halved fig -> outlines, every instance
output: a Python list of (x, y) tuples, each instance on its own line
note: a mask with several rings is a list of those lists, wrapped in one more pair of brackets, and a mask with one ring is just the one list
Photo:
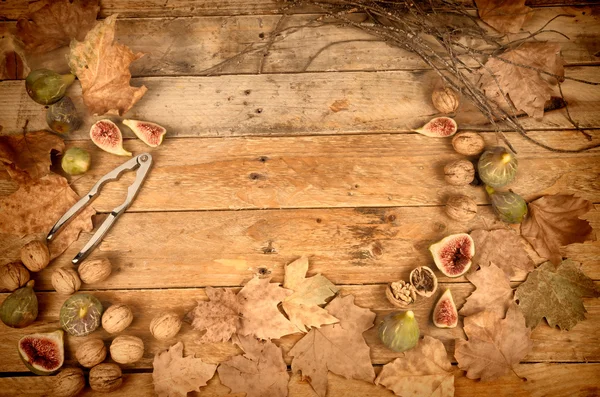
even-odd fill
[(167, 132), (165, 128), (155, 123), (144, 121), (127, 119), (123, 120), (123, 124), (129, 127), (136, 135), (140, 139), (149, 146), (154, 147), (159, 146), (162, 142), (164, 136)]
[(437, 277), (435, 275), (432, 269), (426, 266), (422, 266), (416, 268), (411, 271), (409, 278), (410, 283), (415, 289), (417, 294), (425, 297), (429, 297), (433, 295), (437, 289), (438, 285)]
[(95, 123), (90, 130), (90, 138), (98, 147), (107, 152), (122, 156), (130, 156), (133, 154), (123, 148), (123, 141), (122, 134), (118, 126), (108, 119), (104, 119)]
[(435, 326), (439, 328), (455, 328), (458, 323), (458, 314), (450, 289), (446, 289), (443, 295), (439, 299), (434, 308), (433, 313), (433, 321)]
[(446, 117), (438, 117), (434, 118), (420, 128), (414, 130), (414, 131), (426, 136), (431, 137), (436, 137), (440, 138), (447, 137), (454, 135), (457, 131), (458, 127), (456, 122), (452, 118)]
[(61, 329), (50, 333), (40, 333), (28, 335), (21, 338), (18, 343), (18, 350), (21, 358), (29, 370), (38, 375), (50, 375), (56, 373), (62, 366), (64, 362), (64, 343), (63, 339), (64, 333)]
[(436, 243), (430, 246), (429, 249), (432, 254), (435, 263), (439, 270), (445, 275), (449, 277), (458, 277), (466, 273), (470, 268), (475, 251), (474, 242), (469, 234), (461, 233), (448, 236)]

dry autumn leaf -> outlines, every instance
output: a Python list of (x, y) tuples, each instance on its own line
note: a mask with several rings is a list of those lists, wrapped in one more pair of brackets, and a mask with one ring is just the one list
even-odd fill
[[(58, 175), (52, 173), (38, 180), (29, 180), (22, 184), (16, 192), (0, 199), (0, 259), (5, 260), (13, 260), (19, 257), (19, 251), (23, 243), (23, 237), (32, 235), (39, 239), (43, 239), (57, 220), (79, 199), (78, 195), (70, 188), (66, 179)], [(49, 245), (51, 258), (57, 257), (73, 242), (77, 240), (80, 231), (91, 231), (93, 227), (91, 217), (96, 213), (92, 207), (88, 206), (61, 230)]]
[(29, 3), (29, 14), (17, 20), (17, 33), (28, 52), (37, 53), (47, 52), (60, 47), (68, 45), (72, 39), (84, 40), (85, 35), (93, 26), (100, 8), (98, 0), (44, 0)]
[(344, 297), (337, 297), (326, 306), (329, 313), (339, 319), (339, 323), (318, 328), (314, 328), (295, 344), (288, 354), (293, 357), (292, 362), (292, 372), (300, 371), (303, 377), (309, 380), (312, 387), (320, 397), (325, 397), (327, 390), (327, 375), (329, 371), (349, 379), (359, 379), (372, 383), (375, 376), (370, 357), (370, 350), (363, 337), (363, 332), (371, 328), (376, 315), (368, 309), (359, 307), (354, 304), (354, 296), (349, 295)]
[[(537, 69), (560, 76), (564, 76), (563, 61), (559, 54), (560, 50), (560, 44), (533, 42), (528, 42), (521, 45), (517, 48), (500, 54), (499, 57), (511, 63), (509, 63), (497, 58), (490, 58), (479, 72), (481, 76), (481, 87), (489, 98), (502, 107), (509, 109), (500, 89), (508, 96), (516, 109), (526, 112), (529, 116), (539, 119), (543, 116), (545, 103), (549, 100), (554, 92), (552, 86), (555, 81), (540, 73)], [(516, 64), (528, 66), (523, 68)]]
[(51, 160), (50, 155), (53, 150), (62, 153), (65, 146), (63, 140), (56, 135), (45, 131), (38, 131), (18, 135), (0, 136), (0, 162), (5, 165), (11, 177), (20, 181), (30, 178), (37, 179), (46, 175), (50, 172)]
[(565, 260), (556, 268), (551, 262), (545, 262), (529, 275), (526, 281), (517, 288), (515, 296), (519, 303), (519, 307), (525, 316), (527, 326), (534, 329), (544, 317), (552, 328), (556, 326), (567, 331), (574, 327), (579, 321), (584, 320), (586, 311), (581, 298), (588, 297), (599, 297), (600, 293), (591, 279), (581, 272), (579, 263), (569, 260)]
[(513, 301), (513, 291), (507, 278), (503, 271), (492, 263), (488, 266), (468, 275), (467, 279), (476, 286), (476, 290), (467, 298), (466, 302), (460, 310), (459, 313), (464, 316), (469, 316), (485, 310), (494, 313), (503, 318), (507, 309)]
[(284, 299), (292, 294), (292, 291), (282, 288), (276, 283), (270, 283), (270, 278), (263, 278), (255, 277), (247, 282), (237, 296), (242, 317), (241, 325), (237, 332), (241, 335), (253, 335), (260, 339), (277, 339), (289, 334), (299, 332), (288, 319), (284, 317), (279, 310), (278, 306)]
[(514, 269), (516, 268), (528, 272), (534, 270), (534, 264), (525, 250), (520, 237), (513, 231), (508, 229), (484, 230), (479, 229), (469, 233), (475, 242), (476, 251), (472, 261), (475, 269), (478, 266), (483, 269), (493, 263), (504, 271), (507, 277), (511, 277), (515, 274)]
[(201, 337), (200, 342), (206, 343), (221, 342), (227, 342), (240, 326), (241, 317), (239, 310), (239, 304), (235, 293), (231, 290), (217, 288), (207, 287), (205, 291), (210, 301), (199, 301), (197, 307), (186, 316), (192, 320), (192, 326), (196, 329), (201, 331), (206, 330), (206, 333)]
[(426, 335), (415, 348), (403, 353), (401, 357), (385, 365), (374, 382), (380, 384), (393, 391), (396, 395), (404, 397), (454, 397), (454, 378), (451, 362), (448, 358), (446, 350), (442, 342)]
[(138, 87), (130, 86), (131, 75), (129, 65), (144, 54), (139, 53), (135, 54), (126, 46), (113, 43), (117, 14), (113, 14), (104, 20), (98, 22), (94, 28), (87, 34), (83, 42), (72, 41), (69, 59), (69, 65), (73, 73), (77, 76), (81, 83), (84, 103), (93, 114), (102, 115), (108, 113), (123, 115), (144, 95), (147, 90), (146, 86)]
[(318, 306), (325, 304), (338, 290), (333, 283), (323, 276), (319, 274), (309, 278), (305, 277), (308, 270), (308, 260), (305, 256), (286, 266), (285, 271), (284, 287), (294, 291), (293, 294), (285, 298), (282, 305), (284, 310), (295, 327), (302, 332), (307, 332), (312, 327), (319, 327), (323, 325), (336, 323), (338, 320), (327, 312), (328, 311)]
[(283, 358), (282, 350), (270, 341), (262, 342), (251, 336), (239, 336), (236, 342), (244, 352), (244, 354), (235, 356), (219, 365), (218, 372), (221, 383), (231, 389), (231, 393), (246, 393), (246, 397), (284, 397), (288, 395), (288, 387), (289, 375), (287, 371), (287, 366)]
[(17, 41), (7, 26), (0, 26), (0, 80), (11, 79), (13, 80), (26, 78), (30, 70), (27, 64), (24, 52), (22, 45)]
[(589, 222), (578, 218), (594, 208), (594, 206), (590, 201), (570, 195), (553, 195), (546, 196), (529, 203), (529, 215), (521, 225), (521, 235), (526, 238), (540, 256), (549, 260), (557, 266), (563, 259), (559, 248), (574, 243), (582, 243), (586, 241), (593, 241), (597, 238)]
[(469, 340), (456, 339), (455, 355), (460, 369), (467, 371), (466, 378), (487, 381), (499, 378), (508, 372), (513, 366), (521, 361), (531, 350), (533, 343), (530, 338), (531, 331), (525, 324), (525, 318), (514, 303), (509, 307), (505, 319), (492, 312), (484, 311), (464, 319), (464, 330)]
[(195, 391), (200, 391), (200, 387), (205, 386), (213, 376), (217, 367), (216, 365), (204, 363), (200, 358), (196, 358), (192, 356), (183, 357), (183, 343), (179, 342), (166, 350), (156, 354), (153, 363), (153, 381), (156, 394), (160, 397), (186, 397), (188, 392)]
[(525, 22), (531, 17), (532, 13), (531, 8), (525, 6), (525, 0), (475, 0), (478, 11), (479, 17), (485, 22), (501, 33), (518, 33)]

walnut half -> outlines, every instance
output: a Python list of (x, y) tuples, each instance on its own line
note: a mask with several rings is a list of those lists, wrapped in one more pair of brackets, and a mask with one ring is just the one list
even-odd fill
[(415, 302), (417, 297), (416, 290), (411, 284), (401, 280), (400, 281), (394, 282), (388, 285), (386, 289), (386, 296), (393, 305), (397, 307), (405, 307)]

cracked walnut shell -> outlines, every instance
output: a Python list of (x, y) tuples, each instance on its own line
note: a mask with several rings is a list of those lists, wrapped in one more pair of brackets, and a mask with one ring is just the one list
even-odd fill
[(400, 281), (391, 283), (387, 286), (386, 291), (386, 297), (394, 306), (402, 308), (407, 306), (415, 302), (417, 298), (416, 290), (411, 284), (401, 280)]
[(425, 297), (429, 297), (433, 295), (437, 289), (438, 285), (437, 277), (435, 275), (432, 269), (426, 266), (421, 266), (412, 270), (409, 277), (410, 284), (415, 288), (417, 294)]
[(122, 335), (115, 338), (111, 344), (110, 351), (111, 358), (116, 362), (120, 364), (131, 364), (137, 362), (143, 357), (144, 349), (144, 344), (141, 338), (134, 336), (126, 335)]

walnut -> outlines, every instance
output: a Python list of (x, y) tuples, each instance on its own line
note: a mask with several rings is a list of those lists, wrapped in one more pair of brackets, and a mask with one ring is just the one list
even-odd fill
[(475, 156), (480, 154), (484, 151), (485, 147), (485, 142), (482, 136), (475, 132), (460, 132), (453, 137), (452, 141), (452, 145), (454, 149), (457, 153), (462, 154), (468, 156)]
[(475, 174), (475, 170), (473, 165), (470, 161), (466, 160), (458, 160), (447, 164), (444, 168), (445, 179), (448, 184), (458, 186), (462, 186), (470, 184), (474, 180)]
[(464, 222), (472, 219), (476, 216), (477, 212), (477, 205), (475, 201), (470, 197), (465, 195), (456, 195), (450, 197), (446, 204), (446, 212), (449, 217), (455, 220)]
[(80, 345), (76, 350), (76, 358), (80, 365), (87, 368), (91, 368), (99, 364), (104, 361), (107, 355), (107, 351), (106, 347), (101, 339), (94, 338), (87, 341)]
[(111, 273), (111, 264), (109, 260), (105, 258), (96, 259), (85, 261), (79, 266), (78, 271), (81, 279), (85, 284), (90, 284), (102, 281), (106, 279)]
[(150, 330), (152, 334), (156, 339), (160, 340), (164, 340), (172, 338), (177, 335), (182, 325), (182, 321), (176, 313), (170, 312), (164, 312), (159, 314), (153, 318), (150, 324)]
[(113, 363), (102, 363), (95, 366), (90, 370), (89, 377), (89, 383), (92, 390), (100, 392), (110, 392), (114, 391), (120, 387), (123, 381), (120, 367)]
[(21, 248), (21, 261), (29, 271), (36, 272), (40, 271), (45, 268), (49, 264), (50, 260), (50, 254), (47, 246), (44, 242), (37, 240), (31, 241)]
[(112, 334), (121, 332), (129, 326), (133, 320), (133, 314), (131, 309), (127, 305), (121, 304), (116, 304), (110, 306), (104, 313), (102, 316), (102, 326), (107, 332)]
[(137, 362), (143, 357), (144, 349), (144, 344), (141, 338), (135, 336), (121, 335), (114, 339), (110, 347), (110, 355), (115, 362), (122, 364), (129, 364)]
[(405, 307), (415, 302), (417, 298), (416, 290), (411, 284), (401, 280), (400, 281), (389, 284), (386, 289), (386, 296), (393, 305), (397, 307)]
[(426, 266), (421, 266), (412, 270), (409, 277), (410, 284), (415, 288), (417, 294), (425, 297), (429, 297), (433, 295), (437, 289), (438, 285), (437, 276), (436, 278), (435, 274), (432, 269)]
[(436, 89), (432, 93), (432, 101), (435, 108), (439, 111), (446, 114), (455, 112), (459, 105), (460, 101), (458, 94), (450, 87), (441, 87)]
[(54, 384), (51, 395), (53, 397), (75, 397), (84, 389), (86, 384), (83, 372), (80, 368), (66, 368), (61, 370), (59, 374), (54, 377)]
[(0, 267), (0, 292), (11, 292), (25, 285), (30, 279), (30, 274), (28, 270), (19, 262), (11, 262)]
[(51, 279), (52, 285), (57, 292), (61, 294), (65, 294), (69, 295), (74, 293), (78, 291), (81, 286), (81, 281), (77, 272), (74, 268), (63, 267), (55, 270), (52, 275)]

